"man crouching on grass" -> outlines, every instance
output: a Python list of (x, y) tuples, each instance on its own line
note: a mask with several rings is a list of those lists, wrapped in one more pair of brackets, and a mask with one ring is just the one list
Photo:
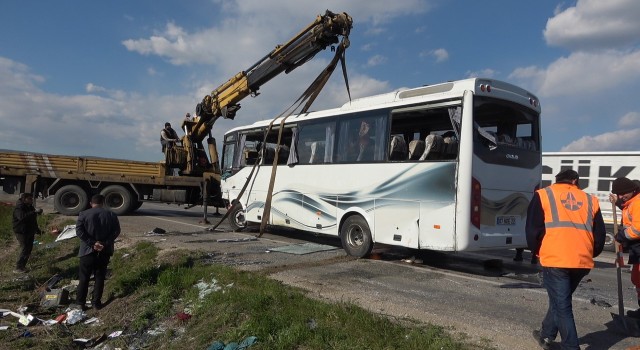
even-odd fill
[(92, 307), (97, 310), (102, 308), (101, 298), (104, 288), (104, 283), (108, 265), (110, 258), (114, 251), (114, 242), (120, 233), (120, 226), (117, 215), (103, 207), (104, 201), (104, 196), (98, 194), (91, 197), (91, 209), (80, 212), (76, 224), (76, 233), (81, 241), (79, 252), (80, 261), (79, 266), (79, 285), (77, 291), (77, 295), (76, 302), (83, 310), (86, 309), (86, 302), (89, 282), (92, 272), (95, 278), (92, 300)]

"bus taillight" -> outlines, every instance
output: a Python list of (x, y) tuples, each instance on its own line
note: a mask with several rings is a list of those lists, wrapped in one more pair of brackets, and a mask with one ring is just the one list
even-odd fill
[(481, 206), (481, 186), (478, 180), (472, 177), (472, 182), (471, 205), (471, 222), (475, 227), (480, 228)]

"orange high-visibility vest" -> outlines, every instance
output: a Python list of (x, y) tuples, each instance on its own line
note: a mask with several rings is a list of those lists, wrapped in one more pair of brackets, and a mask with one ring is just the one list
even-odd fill
[(636, 194), (636, 195), (623, 204), (622, 219), (623, 229), (623, 233), (626, 238), (630, 240), (640, 240), (640, 194)]
[(594, 246), (593, 225), (595, 214), (600, 210), (597, 198), (584, 192), (574, 185), (561, 183), (557, 183), (537, 191), (541, 201), (542, 208), (544, 212), (545, 232), (539, 253), (540, 264), (545, 267), (574, 268), (594, 268), (593, 256)]

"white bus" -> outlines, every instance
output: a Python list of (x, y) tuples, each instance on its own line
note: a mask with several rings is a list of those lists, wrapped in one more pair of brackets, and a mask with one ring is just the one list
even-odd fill
[[(338, 108), (288, 117), (283, 127), (281, 142), (278, 146), (279, 119), (269, 134), (265, 136), (270, 120), (232, 129), (225, 134), (222, 163), (222, 196), (232, 204), (246, 183), (246, 190), (230, 214), (230, 223), (234, 229), (261, 222), (276, 150), (279, 157), (268, 222), (270, 226), (291, 228), (326, 235), (339, 236), (347, 253), (358, 258), (369, 255), (375, 243), (419, 249), (458, 251), (526, 247), (524, 230), (527, 206), (541, 179), (540, 124), (540, 105), (537, 97), (521, 88), (496, 80), (476, 78), (414, 88), (353, 100)], [(261, 162), (254, 174), (247, 180), (255, 162)]]

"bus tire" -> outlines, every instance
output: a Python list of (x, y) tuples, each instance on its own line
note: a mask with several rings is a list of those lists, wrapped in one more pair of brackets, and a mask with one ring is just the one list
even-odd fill
[(365, 219), (359, 215), (352, 215), (345, 220), (340, 231), (340, 235), (343, 248), (347, 253), (348, 255), (360, 258), (368, 256), (371, 252), (373, 248), (373, 242), (370, 229)]
[(240, 204), (237, 204), (232, 207), (228, 217), (229, 224), (231, 228), (234, 232), (238, 232), (244, 230), (247, 226), (244, 210)]
[(104, 207), (108, 209), (117, 215), (123, 215), (128, 213), (132, 211), (133, 205), (133, 201), (131, 193), (127, 189), (122, 186), (118, 185), (110, 185), (101, 190), (100, 194), (104, 196)]
[(56, 191), (54, 198), (54, 207), (59, 213), (64, 215), (75, 216), (85, 209), (89, 206), (89, 200), (88, 195), (79, 185), (65, 185)]

